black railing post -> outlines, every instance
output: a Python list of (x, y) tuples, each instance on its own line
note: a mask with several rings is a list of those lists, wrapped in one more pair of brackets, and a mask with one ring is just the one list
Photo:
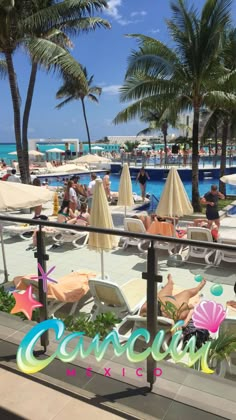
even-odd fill
[[(45, 239), (44, 234), (42, 231), (42, 227), (40, 224), (38, 232), (37, 233), (37, 251), (34, 255), (38, 262), (41, 266), (44, 272), (46, 272), (46, 262), (49, 258), (45, 250)], [(38, 281), (39, 289), (39, 302), (43, 305), (40, 309), (40, 322), (44, 321), (48, 319), (47, 297), (47, 293), (44, 290), (43, 283), (43, 279), (39, 279)], [(48, 331), (46, 331), (41, 337), (41, 346), (44, 347), (44, 351), (46, 351), (46, 349), (49, 343)], [(38, 270), (38, 276), (42, 275), (39, 269)]]
[[(149, 346), (151, 347), (155, 338), (157, 331), (157, 283), (162, 281), (162, 276), (157, 276), (157, 251), (154, 247), (154, 242), (152, 241), (150, 246), (148, 250), (147, 263), (147, 273), (142, 273), (142, 278), (147, 280), (147, 329), (150, 334), (150, 339)], [(156, 377), (154, 373), (156, 367), (156, 363), (151, 354), (147, 360), (147, 381), (150, 385), (150, 390), (152, 390), (153, 385), (156, 381)]]

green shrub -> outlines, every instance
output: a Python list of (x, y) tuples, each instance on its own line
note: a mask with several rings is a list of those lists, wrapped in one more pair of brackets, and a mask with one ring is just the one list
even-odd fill
[[(16, 302), (14, 297), (12, 294), (5, 290), (3, 286), (1, 286), (0, 289), (0, 311), (8, 313), (11, 313), (11, 311), (15, 305)], [(37, 307), (33, 312), (32, 319), (33, 321), (37, 321), (39, 317), (39, 310)], [(13, 315), (19, 316), (21, 319), (25, 320), (27, 319), (23, 313), (21, 312), (17, 313)]]
[(84, 332), (87, 337), (93, 338), (97, 334), (99, 334), (101, 339), (104, 339), (109, 332), (113, 329), (116, 324), (121, 321), (112, 313), (105, 313), (97, 316), (95, 321), (89, 320), (89, 315), (85, 314), (81, 315), (81, 316), (76, 318), (72, 315), (62, 319), (65, 325), (65, 326), (68, 331), (79, 331)]

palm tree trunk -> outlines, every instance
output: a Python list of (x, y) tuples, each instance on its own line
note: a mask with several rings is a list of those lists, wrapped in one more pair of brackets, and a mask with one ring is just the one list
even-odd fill
[(200, 113), (199, 106), (195, 106), (194, 108), (193, 129), (193, 135), (192, 156), (192, 203), (194, 211), (195, 212), (200, 212), (201, 210), (200, 200), (199, 189), (199, 174), (198, 170), (199, 160), (198, 141), (199, 131), (199, 125)]
[[(227, 144), (228, 135), (229, 127), (229, 122), (228, 117), (225, 117), (223, 123), (222, 137), (221, 154), (220, 174), (220, 178), (225, 175), (226, 164)], [(220, 180), (219, 186), (219, 190), (221, 193), (225, 195), (226, 189), (226, 184), (221, 181)]]
[(29, 163), (28, 146), (28, 129), (29, 119), (31, 108), (34, 90), (36, 80), (37, 70), (38, 66), (36, 65), (38, 64), (33, 62), (32, 64), (30, 77), (27, 94), (24, 111), (23, 117), (22, 128), (22, 137), (23, 153), (25, 164), (26, 169), (26, 173), (25, 175), (28, 180), (28, 183), (30, 183)]
[(9, 82), (13, 107), (14, 117), (14, 126), (16, 146), (18, 158), (19, 166), (20, 173), (22, 182), (25, 182), (25, 164), (23, 154), (21, 139), (21, 127), (20, 104), (20, 100), (18, 86), (12, 58), (12, 53), (6, 50), (5, 55), (7, 65)]
[(85, 122), (86, 128), (88, 139), (89, 149), (89, 153), (91, 153), (91, 141), (89, 129), (87, 119), (85, 106), (84, 99), (81, 99), (82, 104), (83, 114)]
[(216, 156), (218, 152), (218, 129), (219, 128), (215, 127), (215, 152)]

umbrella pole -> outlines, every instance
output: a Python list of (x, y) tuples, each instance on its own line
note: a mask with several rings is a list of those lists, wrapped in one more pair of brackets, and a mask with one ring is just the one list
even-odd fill
[(3, 238), (2, 226), (0, 226), (0, 232), (1, 242), (2, 254), (4, 270), (4, 282), (8, 282), (8, 276), (6, 260), (5, 251), (4, 245)]
[(125, 219), (126, 217), (127, 212), (126, 209), (126, 205), (125, 207), (125, 211), (124, 215), (125, 213)]
[(102, 249), (101, 252), (101, 271), (102, 279), (105, 279), (104, 266), (104, 254)]

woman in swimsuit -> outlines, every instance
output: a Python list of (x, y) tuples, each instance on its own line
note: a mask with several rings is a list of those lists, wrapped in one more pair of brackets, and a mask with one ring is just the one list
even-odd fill
[(137, 176), (136, 181), (137, 183), (138, 181), (140, 186), (142, 198), (143, 202), (144, 201), (146, 194), (146, 184), (147, 180), (150, 180), (150, 178), (148, 174), (145, 170), (143, 166)]
[[(174, 296), (173, 293), (174, 282), (170, 273), (167, 277), (167, 283), (159, 292), (157, 297), (158, 313), (159, 316), (163, 316), (169, 318), (169, 314), (165, 313), (162, 303), (164, 306), (166, 302), (171, 302), (177, 309), (181, 308), (179, 316), (179, 320), (183, 320), (185, 322), (184, 327), (188, 324), (192, 316), (193, 311), (194, 307), (192, 304), (189, 304), (190, 299), (197, 297), (198, 294), (206, 284), (206, 280), (202, 280), (200, 284), (196, 287), (189, 289), (184, 290)], [(146, 316), (147, 310), (147, 302), (142, 307), (140, 313), (141, 316)]]
[(84, 203), (81, 204), (81, 205), (79, 214), (76, 219), (76, 224), (85, 226), (89, 225), (90, 221), (90, 215), (87, 211), (87, 205)]
[(62, 223), (75, 224), (76, 222), (76, 218), (72, 210), (68, 207), (61, 207), (61, 208), (58, 213), (57, 221), (58, 223)]

